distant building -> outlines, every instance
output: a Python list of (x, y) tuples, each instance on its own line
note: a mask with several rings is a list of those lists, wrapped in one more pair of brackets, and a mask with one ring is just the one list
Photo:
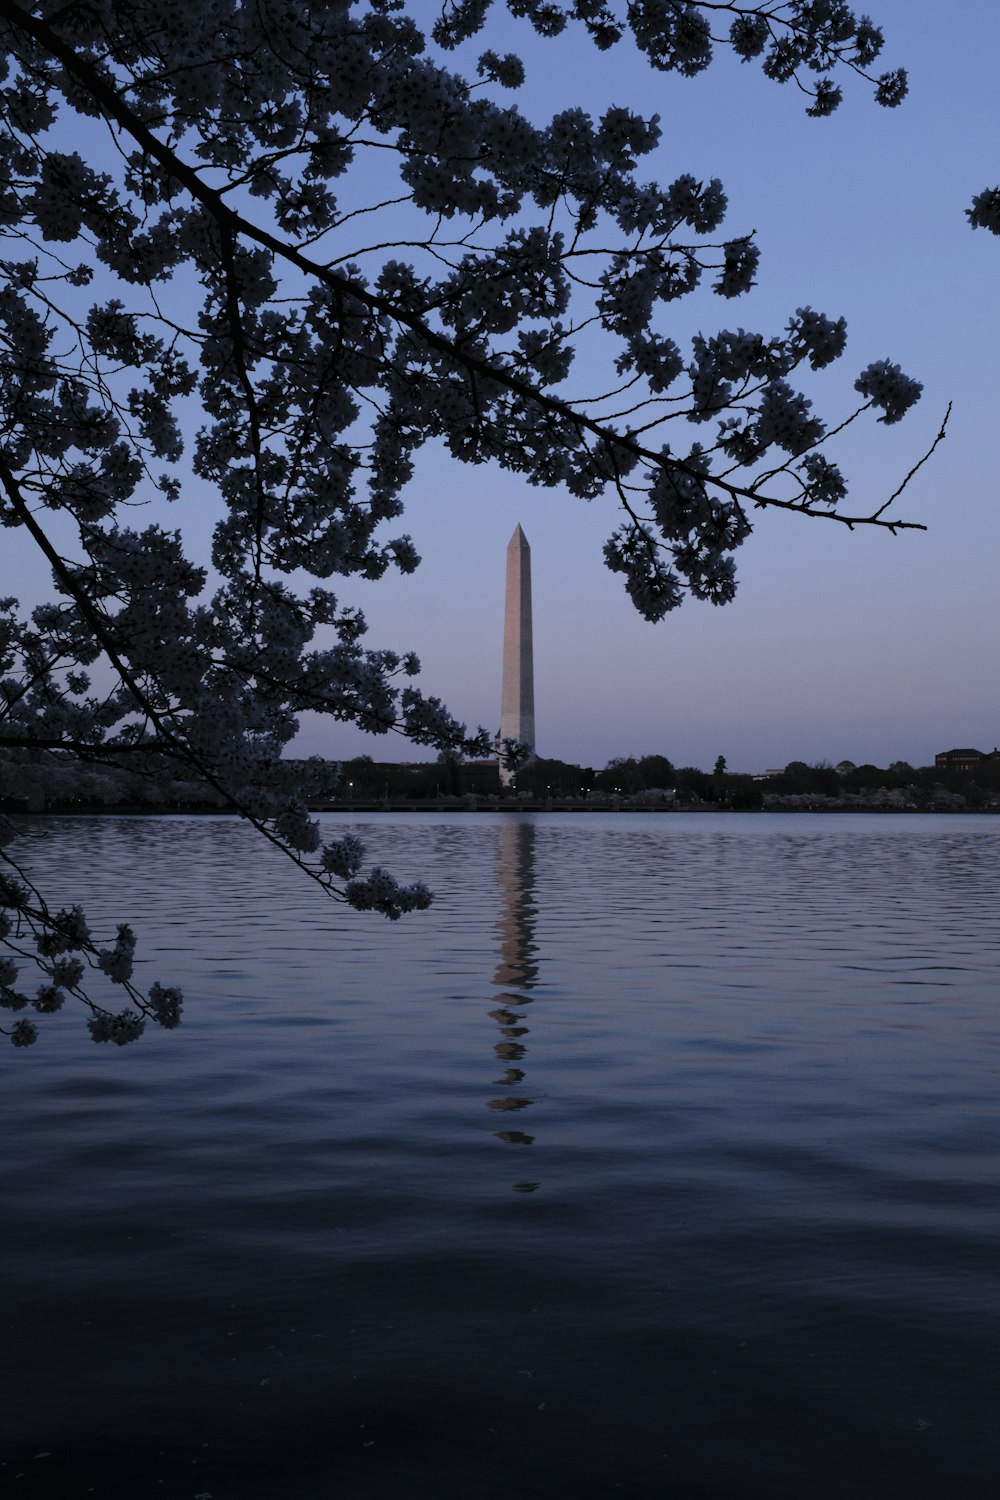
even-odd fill
[(995, 748), (993, 752), (985, 753), (972, 748), (958, 748), (936, 754), (935, 759), (935, 767), (940, 770), (970, 773), (976, 770), (983, 762), (1000, 760), (1000, 749)]

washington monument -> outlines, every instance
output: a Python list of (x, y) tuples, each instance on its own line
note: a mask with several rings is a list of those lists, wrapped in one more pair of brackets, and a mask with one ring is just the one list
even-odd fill
[[(530, 548), (519, 524), (511, 537), (507, 550), (501, 712), (497, 754), (502, 755), (504, 740), (513, 740), (529, 748), (528, 760), (534, 759), (535, 749)], [(512, 772), (505, 769), (501, 760), (500, 775), (502, 785), (510, 785)]]

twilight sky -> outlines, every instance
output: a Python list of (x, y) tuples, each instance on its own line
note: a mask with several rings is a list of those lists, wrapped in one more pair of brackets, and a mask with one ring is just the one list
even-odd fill
[[(369, 615), (369, 642), (416, 649), (423, 663), (422, 683), (471, 725), (498, 722), (504, 559), (508, 537), (520, 521), (532, 547), (538, 752), (598, 766), (614, 755), (665, 753), (677, 764), (710, 765), (721, 752), (733, 769), (755, 771), (796, 759), (928, 763), (937, 750), (963, 744), (990, 750), (1000, 739), (1000, 671), (996, 646), (1000, 520), (997, 507), (1000, 347), (997, 330), (1000, 242), (963, 217), (973, 194), (1000, 181), (1000, 124), (994, 64), (1000, 49), (1000, 9), (990, 0), (913, 5), (911, 0), (872, 0), (870, 10), (887, 35), (879, 70), (902, 64), (910, 71), (910, 96), (897, 111), (879, 109), (860, 81), (829, 120), (807, 119), (801, 94), (724, 55), (699, 79), (653, 74), (625, 43), (601, 56), (580, 39), (543, 43), (510, 22), (510, 43), (528, 62), (528, 81), (516, 100), (534, 118), (578, 102), (597, 112), (613, 101), (662, 116), (663, 142), (640, 175), (669, 181), (681, 171), (721, 178), (729, 197), (726, 233), (756, 229), (763, 253), (757, 289), (729, 303), (705, 291), (678, 305), (665, 331), (676, 337), (735, 325), (776, 332), (795, 308), (806, 303), (849, 322), (846, 355), (806, 388), (828, 420), (851, 409), (853, 379), (870, 360), (889, 356), (926, 387), (919, 405), (895, 428), (867, 419), (838, 442), (856, 513), (888, 496), (932, 439), (949, 400), (955, 402), (948, 438), (897, 505), (899, 516), (927, 523), (927, 533), (850, 532), (834, 523), (767, 512), (737, 556), (740, 586), (735, 603), (722, 608), (689, 601), (657, 626), (642, 621), (601, 559), (601, 546), (617, 521), (612, 501), (584, 503), (488, 467), (467, 468), (426, 450), (409, 491), (405, 521), (424, 560), (414, 576), (343, 588)], [(404, 742), (305, 726), (295, 748), (327, 755), (407, 756)]]
[[(663, 142), (641, 165), (640, 178), (668, 183), (681, 172), (721, 178), (729, 199), (726, 236), (756, 230), (762, 256), (756, 289), (730, 303), (704, 290), (662, 312), (658, 327), (684, 347), (692, 333), (740, 326), (777, 333), (799, 305), (848, 319), (847, 351), (838, 363), (801, 384), (831, 426), (853, 408), (855, 376), (873, 360), (888, 357), (925, 385), (923, 398), (903, 422), (889, 429), (866, 417), (831, 447), (851, 483), (850, 511), (869, 512), (888, 496), (935, 436), (948, 401), (955, 403), (947, 439), (895, 508), (930, 529), (896, 535), (778, 513), (758, 515), (755, 536), (736, 553), (740, 585), (735, 603), (720, 609), (690, 600), (656, 626), (640, 620), (600, 553), (619, 516), (612, 500), (585, 503), (490, 467), (461, 467), (438, 449), (424, 449), (406, 497), (406, 515), (390, 532), (410, 531), (424, 562), (412, 577), (331, 581), (342, 601), (362, 605), (369, 622), (368, 644), (416, 650), (424, 666), (420, 683), (469, 724), (498, 724), (505, 549), (517, 522), (532, 545), (538, 753), (599, 767), (614, 755), (664, 753), (677, 764), (709, 766), (722, 753), (733, 770), (757, 771), (796, 759), (929, 763), (935, 751), (963, 744), (990, 750), (1000, 739), (1000, 668), (996, 651), (1000, 355), (997, 321), (1000, 240), (969, 228), (964, 213), (974, 193), (1000, 183), (1000, 122), (994, 66), (1000, 51), (1000, 9), (994, 0), (871, 0), (866, 7), (887, 34), (878, 70), (907, 66), (911, 94), (894, 112), (876, 107), (868, 84), (844, 77), (845, 101), (829, 120), (809, 120), (795, 85), (779, 86), (722, 52), (707, 73), (694, 79), (654, 73), (626, 42), (601, 55), (581, 35), (545, 42), (508, 17), (488, 45), (519, 52), (528, 67), (528, 83), (511, 98), (533, 119), (576, 104), (598, 114), (614, 102), (661, 117)], [(306, 720), (292, 753), (426, 759), (401, 740)], [(568, 389), (596, 393), (613, 383), (597, 350), (579, 356)], [(203, 499), (194, 489), (163, 519), (204, 532)], [(23, 559), (24, 588), (44, 593), (43, 571)], [(483, 38), (456, 59), (472, 73)]]

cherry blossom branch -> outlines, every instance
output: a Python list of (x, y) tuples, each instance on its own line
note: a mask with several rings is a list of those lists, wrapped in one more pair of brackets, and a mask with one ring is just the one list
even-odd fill
[[(226, 233), (252, 241), (310, 278), (392, 320), (417, 336), (428, 348), (538, 408), (571, 424), (580, 434), (591, 433), (609, 450), (618, 449), (659, 469), (665, 463), (662, 455), (611, 429), (569, 403), (542, 390), (495, 363), (464, 348), (455, 340), (447, 338), (392, 298), (386, 297), (314, 260), (267, 229), (254, 223), (222, 201), (220, 191), (207, 185), (199, 174), (154, 134), (97, 69), (60, 38), (45, 21), (10, 4), (8, 18), (44, 49), (88, 90), (96, 103), (203, 206)], [(786, 510), (853, 527), (872, 526), (892, 531), (927, 530), (922, 523), (884, 518), (881, 509), (869, 515), (852, 515), (761, 494), (750, 486), (735, 484), (717, 475), (701, 475), (682, 460), (671, 456), (668, 466), (682, 474), (719, 489), (737, 504)]]

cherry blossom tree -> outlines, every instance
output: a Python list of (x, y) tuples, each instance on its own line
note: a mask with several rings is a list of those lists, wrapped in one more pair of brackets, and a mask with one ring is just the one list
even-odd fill
[[(907, 90), (903, 71), (875, 72), (883, 34), (840, 0), (730, 4), (656, 0), (49, 0), (7, 0), (0, 12), (0, 220), (7, 244), (0, 266), (0, 521), (28, 537), (52, 568), (52, 601), (27, 611), (12, 597), (0, 601), (0, 747), (55, 750), (95, 764), (200, 778), (334, 898), (394, 918), (431, 900), (427, 890), (364, 867), (364, 847), (352, 836), (325, 843), (283, 754), (306, 710), (453, 754), (487, 747), (412, 683), (420, 665), (409, 652), (367, 646), (363, 616), (328, 583), (416, 567), (413, 541), (395, 529), (418, 449), (435, 439), (461, 464), (488, 463), (619, 509), (604, 555), (644, 617), (656, 621), (689, 595), (723, 604), (735, 593), (734, 554), (766, 507), (854, 526), (905, 528), (890, 496), (873, 514), (854, 513), (828, 440), (862, 414), (895, 424), (921, 389), (887, 359), (859, 372), (856, 407), (827, 424), (793, 383), (797, 370), (822, 370), (844, 351), (845, 322), (802, 306), (776, 335), (729, 328), (681, 347), (670, 335), (670, 304), (705, 290), (729, 303), (751, 288), (759, 256), (752, 234), (726, 230), (723, 185), (681, 172), (666, 185), (643, 180), (640, 163), (660, 142), (659, 123), (617, 106), (594, 118), (585, 103), (535, 124), (513, 102), (526, 71), (520, 56), (491, 48), (491, 24), (501, 9), (545, 37), (581, 27), (598, 49), (633, 43), (654, 69), (693, 77), (722, 45), (803, 94), (807, 114), (829, 115), (849, 82), (866, 79), (880, 105), (897, 107)], [(0, 997), (15, 1045), (33, 1042), (39, 1016), (80, 1001), (95, 1040), (131, 1041), (149, 1020), (174, 1026), (182, 1005), (176, 988), (136, 986), (130, 927), (102, 947), (79, 906), (54, 911), (7, 847), (0, 854)], [(170, 521), (170, 504), (190, 485), (219, 505), (210, 554), (199, 557)], [(609, 372), (603, 396), (573, 389), (574, 352), (591, 335), (601, 341)], [(135, 507), (153, 503), (154, 522), (136, 524)], [(118, 986), (124, 1008), (106, 1004), (106, 981)]]

